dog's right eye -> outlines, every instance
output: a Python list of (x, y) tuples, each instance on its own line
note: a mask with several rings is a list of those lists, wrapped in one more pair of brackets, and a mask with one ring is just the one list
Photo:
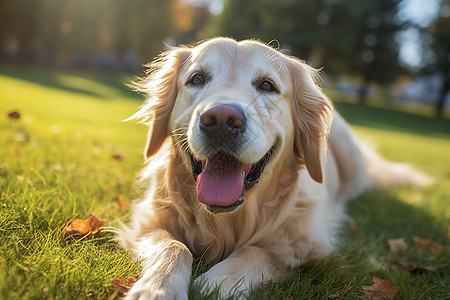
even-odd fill
[(193, 74), (188, 81), (189, 84), (196, 86), (205, 84), (205, 76), (201, 74), (197, 73), (195, 74)]

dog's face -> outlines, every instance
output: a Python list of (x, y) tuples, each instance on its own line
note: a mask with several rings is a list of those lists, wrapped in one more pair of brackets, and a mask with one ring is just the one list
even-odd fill
[(320, 157), (331, 120), (332, 110), (329, 102), (316, 87), (311, 77), (312, 69), (302, 63), (258, 42), (252, 41), (237, 42), (231, 39), (217, 38), (203, 43), (193, 48), (180, 48), (172, 50), (164, 55), (156, 70), (144, 82), (141, 89), (148, 93), (149, 101), (142, 111), (150, 114), (152, 124), (147, 145), (147, 157), (152, 156), (159, 148), (166, 137), (171, 136), (174, 144), (196, 183), (197, 199), (213, 212), (230, 212), (241, 205), (246, 194), (257, 188), (256, 184), (264, 174), (264, 168), (274, 168), (280, 160), (289, 155), (296, 155), (307, 168), (313, 178), (318, 181), (322, 180)]

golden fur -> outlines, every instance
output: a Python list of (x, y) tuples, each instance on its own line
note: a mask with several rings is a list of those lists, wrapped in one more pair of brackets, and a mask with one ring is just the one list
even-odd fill
[[(369, 149), (361, 148), (352, 136), (348, 127), (316, 84), (318, 72), (300, 60), (283, 54), (257, 41), (236, 41), (226, 38), (216, 38), (192, 47), (182, 47), (168, 50), (150, 65), (149, 75), (135, 87), (146, 95), (147, 101), (134, 117), (148, 122), (150, 128), (145, 153), (148, 163), (143, 171), (141, 181), (148, 189), (146, 196), (136, 204), (130, 225), (122, 228), (120, 232), (121, 245), (143, 260), (143, 272), (140, 279), (127, 295), (127, 299), (186, 299), (193, 257), (204, 256), (207, 260), (219, 263), (194, 281), (206, 295), (209, 288), (219, 288), (220, 297), (231, 295), (247, 295), (264, 281), (275, 280), (283, 274), (289, 274), (303, 263), (323, 257), (334, 249), (336, 225), (345, 217), (344, 208), (345, 202), (361, 193), (364, 189), (377, 184), (405, 184), (428, 183), (427, 177), (407, 166), (387, 162)], [(253, 165), (273, 146), (275, 150), (258, 183), (245, 193), (243, 204), (233, 212), (214, 214), (198, 201), (187, 150), (202, 159), (206, 141), (196, 128), (201, 112), (220, 101), (242, 105), (248, 115), (249, 139), (251, 143), (240, 153), (236, 154), (239, 160)], [(200, 89), (194, 89), (186, 84), (191, 73), (206, 68), (213, 78)], [(263, 94), (252, 86), (253, 79), (267, 77), (277, 84), (278, 93)], [(404, 182), (395, 182), (399, 174)]]

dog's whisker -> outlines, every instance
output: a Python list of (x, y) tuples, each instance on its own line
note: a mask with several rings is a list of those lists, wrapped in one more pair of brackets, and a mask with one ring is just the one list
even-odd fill
[(175, 147), (179, 146), (182, 151), (187, 151), (188, 149), (188, 139), (186, 138), (182, 139), (181, 138), (178, 142), (173, 145)]
[(187, 139), (180, 145), (182, 146), (180, 146), (183, 151), (188, 152), (189, 150), (189, 144)]
[(178, 127), (174, 129), (173, 130), (173, 131), (182, 130), (187, 130), (189, 126), (189, 124), (187, 124), (177, 123), (184, 126), (180, 127)]
[(188, 129), (188, 127), (182, 127), (180, 128), (176, 128), (171, 131), (171, 133), (172, 135), (177, 134), (178, 134), (178, 132), (186, 133)]

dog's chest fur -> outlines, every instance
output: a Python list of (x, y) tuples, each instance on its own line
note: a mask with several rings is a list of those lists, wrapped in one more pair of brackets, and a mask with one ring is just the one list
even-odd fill
[[(158, 195), (153, 195), (153, 205), (155, 221), (173, 234), (175, 238), (186, 244), (196, 257), (204, 256), (209, 261), (217, 262), (227, 257), (234, 251), (246, 245), (263, 245), (269, 249), (273, 247), (273, 253), (278, 253), (281, 241), (276, 236), (285, 235), (289, 236), (289, 242), (280, 247), (286, 248), (284, 259), (289, 261), (288, 265), (295, 265), (308, 259), (308, 254), (312, 249), (303, 249), (296, 244), (294, 240), (304, 240), (304, 234), (300, 227), (305, 227), (309, 220), (298, 220), (293, 222), (291, 215), (297, 215), (299, 210), (311, 209), (311, 204), (302, 203), (301, 198), (297, 204), (291, 194), (296, 192), (294, 182), (298, 180), (297, 176), (286, 176), (294, 174), (288, 170), (279, 174), (268, 174), (256, 186), (250, 198), (246, 199), (246, 206), (241, 208), (233, 214), (212, 214), (196, 200), (195, 184), (190, 173), (183, 164), (180, 156), (175, 153), (167, 153), (165, 159), (168, 164), (167, 168), (160, 169), (157, 173), (153, 174), (154, 186), (159, 186)], [(295, 168), (295, 164), (291, 161), (286, 163), (286, 168)]]

